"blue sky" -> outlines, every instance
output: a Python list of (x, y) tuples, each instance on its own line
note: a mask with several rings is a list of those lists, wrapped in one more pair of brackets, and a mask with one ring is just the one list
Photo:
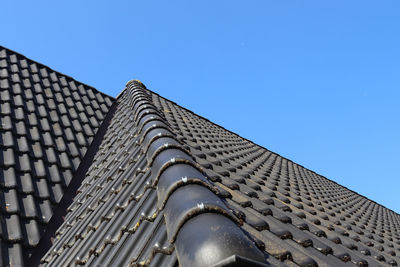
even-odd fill
[(150, 1), (25, 1), (3, 0), (0, 11), (0, 44), (116, 97), (129, 79), (140, 79), (147, 87), (228, 129), (339, 183), (395, 211), (400, 213), (400, 104), (400, 1)]

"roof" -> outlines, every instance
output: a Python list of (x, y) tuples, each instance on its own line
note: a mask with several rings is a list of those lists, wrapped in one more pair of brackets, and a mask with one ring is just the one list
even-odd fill
[[(170, 232), (181, 234), (189, 222), (193, 222), (192, 233), (204, 228), (205, 221), (193, 221), (202, 217), (196, 214), (184, 223), (177, 221), (172, 228), (168, 226), (167, 204), (179, 206), (179, 202), (188, 202), (192, 209), (212, 198), (211, 194), (202, 201), (194, 201), (189, 197), (201, 183), (218, 197), (239, 221), (240, 228), (250, 235), (260, 251), (265, 253), (264, 260), (273, 265), (285, 264), (289, 265), (310, 266), (324, 265), (335, 266), (345, 265), (378, 266), (384, 263), (393, 264), (398, 261), (399, 241), (399, 215), (309, 170), (236, 135), (149, 91), (140, 83), (134, 82), (126, 88), (117, 100), (117, 109), (93, 165), (80, 189), (75, 202), (71, 207), (64, 223), (58, 230), (54, 244), (43, 260), (51, 265), (67, 264), (108, 265), (125, 266), (129, 265), (174, 266), (180, 249), (175, 242), (180, 241)], [(165, 165), (173, 159), (177, 162), (181, 157), (190, 161), (180, 161), (181, 169), (165, 169)], [(161, 159), (162, 163), (156, 161), (159, 150), (172, 152)], [(137, 90), (146, 97), (134, 99)], [(185, 248), (191, 245), (191, 239), (183, 241)], [(185, 193), (183, 184), (191, 188)], [(196, 166), (196, 171), (190, 168), (185, 165)], [(173, 215), (186, 212), (181, 209)]]
[[(400, 215), (334, 182), (229, 131), (150, 91), (140, 81), (130, 81), (115, 100), (69, 78), (68, 82), (91, 90), (94, 95), (99, 94), (98, 106), (107, 107), (87, 143), (86, 150), (78, 157), (71, 154), (64, 156), (71, 162), (77, 162), (71, 170), (70, 182), (63, 187), (63, 192), (52, 205), (54, 215), (44, 223), (38, 216), (31, 218), (47, 231), (37, 236), (35, 244), (26, 244), (30, 237), (24, 229), (19, 240), (6, 239), (13, 230), (13, 224), (3, 224), (2, 247), (2, 265), (22, 263), (31, 266), (41, 264), (52, 266), (69, 265), (168, 266), (366, 266), (397, 265), (400, 261)], [(12, 129), (2, 129), (1, 134), (11, 132), (15, 136), (13, 145), (2, 145), (2, 151), (10, 150), (13, 154), (20, 155), (18, 140), (24, 136), (18, 134), (15, 125), (23, 120), (14, 120)], [(9, 156), (3, 156), (1, 168), (5, 171), (11, 168), (17, 173), (35, 175), (37, 169), (19, 169), (21, 165), (16, 163), (9, 165)], [(31, 220), (24, 214), (25, 208), (11, 212), (2, 203), (4, 217), (14, 215), (19, 223)], [(32, 200), (23, 202), (36, 205), (37, 201), (51, 201), (52, 192), (47, 199), (35, 192), (36, 186), (32, 193), (20, 193), (21, 197), (32, 195)], [(0, 74), (11, 66), (4, 67), (3, 54), (7, 54), (6, 62), (12, 62), (8, 54), (22, 56), (3, 48), (0, 53)], [(24, 260), (12, 246), (30, 248)], [(19, 193), (19, 186), (8, 187), (1, 185), (3, 196), (12, 189)], [(29, 160), (48, 162), (46, 152)], [(47, 172), (45, 177), (38, 177), (53, 186), (52, 174)], [(1, 92), (17, 95), (10, 86), (2, 87)], [(10, 102), (11, 109), (17, 109), (13, 102), (1, 96), (1, 104)], [(74, 133), (83, 133), (86, 121), (76, 118), (83, 129)], [(75, 127), (72, 119), (69, 126), (61, 127), (64, 132)], [(39, 110), (42, 104), (35, 95), (35, 107)], [(8, 72), (2, 76), (9, 83), (12, 77)], [(64, 151), (55, 150), (58, 159)], [(24, 179), (20, 177), (14, 179), (16, 184)], [(54, 110), (48, 109), (41, 114), (49, 114)], [(63, 94), (64, 101), (72, 96)], [(53, 131), (44, 131), (39, 134), (53, 133)], [(38, 77), (48, 81), (48, 76)], [(76, 92), (71, 85), (70, 92)], [(61, 160), (54, 165), (60, 166)], [(50, 72), (49, 68), (40, 66)]]
[(38, 243), (51, 217), (54, 209), (62, 197), (72, 178), (103, 120), (112, 105), (113, 98), (99, 92), (93, 88), (31, 60), (15, 52), (0, 46), (0, 159), (1, 249), (0, 266), (11, 263), (19, 265), (25, 251), (29, 254)]

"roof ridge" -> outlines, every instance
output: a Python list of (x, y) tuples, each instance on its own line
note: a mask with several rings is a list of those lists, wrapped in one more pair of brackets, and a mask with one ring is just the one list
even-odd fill
[(26, 56), (21, 53), (15, 51), (1, 45), (0, 46), (0, 50), (3, 49), (4, 49), (12, 53), (24, 58), (28, 61), (36, 64), (39, 66), (43, 67), (55, 72), (56, 73), (72, 80), (89, 88), (96, 91), (97, 92), (104, 96), (112, 98), (114, 101), (116, 98), (105, 93), (99, 90), (94, 87), (80, 81), (79, 81), (71, 76), (65, 74), (37, 61), (33, 60), (30, 58)]
[(187, 149), (181, 145), (169, 124), (153, 103), (148, 90), (140, 81), (133, 80), (128, 82), (125, 91), (128, 95), (138, 129), (137, 135), (140, 139), (139, 143), (142, 147), (142, 151), (147, 156), (148, 166), (151, 170), (153, 178), (153, 185), (156, 189), (158, 198), (158, 208), (163, 209), (168, 238), (175, 246), (180, 265), (185, 266), (208, 266), (219, 263), (232, 255), (238, 255), (259, 262), (265, 262), (266, 254), (259, 249), (251, 238), (239, 227), (242, 223), (232, 212), (218, 195), (219, 192)]
[(254, 142), (228, 129), (227, 129), (220, 125), (196, 113), (189, 109), (182, 106), (175, 102), (170, 100), (151, 90), (147, 88), (145, 89), (147, 90), (161, 98), (168, 101), (189, 112), (205, 120), (218, 127), (247, 141), (280, 157), (300, 167), (304, 168), (304, 169), (313, 173), (331, 182), (336, 184), (341, 187), (354, 193), (361, 197), (378, 205), (392, 212), (397, 216), (399, 216), (399, 220), (400, 218), (400, 213), (398, 213), (389, 208), (353, 190), (337, 182), (306, 167), (284, 156), (283, 156), (276, 152), (270, 150), (265, 147)]

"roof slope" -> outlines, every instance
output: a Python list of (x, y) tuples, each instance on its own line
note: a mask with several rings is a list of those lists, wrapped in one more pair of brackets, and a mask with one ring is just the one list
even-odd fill
[(92, 88), (31, 60), (19, 54), (0, 46), (0, 200), (1, 214), (0, 218), (1, 230), (0, 266), (11, 265), (20, 265), (24, 252), (31, 253), (33, 248), (37, 245), (52, 215), (53, 210), (62, 197), (65, 189), (69, 184), (73, 176), (103, 120), (113, 102), (113, 98), (103, 94)]
[(396, 266), (400, 263), (400, 215), (324, 177), (224, 129), (168, 100), (152, 93), (153, 102), (163, 113), (179, 138), (183, 139), (189, 147), (197, 162), (205, 168), (207, 174), (217, 186), (228, 191), (232, 197), (226, 199), (229, 206), (242, 213), (245, 221), (243, 227), (255, 238), (263, 241), (267, 253), (286, 262), (292, 262), (302, 266), (313, 264), (335, 266), (353, 263), (359, 265), (379, 266), (385, 264)]
[[(252, 266), (256, 261), (277, 266), (365, 266), (398, 265), (400, 249), (400, 215), (301, 166), (222, 128), (162, 97), (146, 89), (141, 83), (131, 81), (117, 100), (117, 109), (93, 163), (73, 203), (69, 209), (64, 224), (58, 229), (54, 245), (41, 261), (50, 265), (134, 265), (169, 266), (182, 265), (204, 266), (204, 247), (217, 244), (214, 237), (221, 237), (220, 232), (212, 230), (229, 225), (233, 226), (221, 236), (236, 234), (236, 226), (245, 234), (241, 239), (251, 241), (252, 251), (240, 252), (235, 250), (240, 244), (236, 243), (232, 246), (225, 242), (228, 252), (216, 249), (222, 258), (230, 253), (242, 256), (241, 260)], [(236, 258), (224, 261), (219, 266), (228, 265), (229, 260), (241, 262)], [(254, 251), (262, 251), (262, 258)], [(211, 223), (219, 221), (213, 228)]]

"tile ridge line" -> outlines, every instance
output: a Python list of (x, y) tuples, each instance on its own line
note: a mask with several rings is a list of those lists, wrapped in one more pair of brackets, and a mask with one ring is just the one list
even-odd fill
[[(211, 181), (204, 173), (189, 151), (184, 148), (162, 113), (152, 100), (151, 92), (139, 80), (132, 80), (127, 83), (125, 90), (128, 102), (134, 112), (134, 118), (140, 130), (137, 134), (140, 139), (138, 143), (142, 148), (143, 153), (147, 156), (148, 165), (146, 168), (151, 169), (153, 184), (157, 191), (159, 209), (164, 211), (164, 219), (166, 226), (168, 239), (175, 247), (179, 263), (183, 266), (209, 266), (232, 255), (238, 255), (264, 263), (268, 257), (266, 253), (260, 250), (250, 236), (240, 227), (242, 223), (225, 204), (221, 197), (212, 187), (216, 188)], [(220, 230), (211, 230), (215, 222), (219, 226)], [(217, 248), (212, 256), (208, 254), (211, 248)], [(196, 236), (198, 230), (204, 232), (200, 238)], [(204, 222), (199, 224), (205, 217), (209, 218)], [(239, 242), (232, 242), (232, 238), (237, 240)], [(166, 133), (171, 133), (167, 138)], [(194, 238), (197, 242), (192, 242)]]

